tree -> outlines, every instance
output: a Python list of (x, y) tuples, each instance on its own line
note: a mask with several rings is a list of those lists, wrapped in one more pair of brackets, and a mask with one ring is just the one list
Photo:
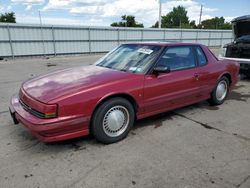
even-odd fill
[(151, 26), (151, 28), (158, 28), (159, 24), (158, 20), (154, 25)]
[[(177, 6), (179, 7), (174, 7), (173, 10), (164, 16), (162, 16), (161, 23), (161, 27), (164, 28), (178, 28), (197, 29), (197, 28), (204, 29), (232, 29), (232, 27), (231, 23), (225, 21), (224, 17), (215, 17), (211, 19), (203, 20), (201, 23), (201, 24), (196, 25), (195, 21), (193, 20), (189, 22), (189, 18), (188, 18), (186, 9), (182, 6)], [(151, 27), (153, 28), (157, 28), (158, 26), (158, 21)]]
[(124, 15), (120, 18), (122, 18), (122, 21), (118, 22), (114, 22), (110, 25), (113, 27), (139, 27), (143, 28), (145, 26), (141, 23), (139, 23), (135, 21), (135, 17), (131, 15)]
[(230, 23), (226, 22), (225, 21), (224, 17), (215, 17), (215, 18), (204, 20), (201, 22), (201, 26), (200, 27), (204, 29), (231, 29), (232, 27), (232, 25)]
[(16, 23), (16, 19), (15, 14), (14, 12), (10, 12), (10, 13), (1, 14), (0, 17), (0, 22), (12, 23)]
[(163, 28), (182, 28), (182, 26), (187, 26), (188, 23), (189, 25), (189, 18), (188, 18), (186, 9), (182, 6), (177, 6), (179, 7), (174, 7), (172, 11), (167, 14), (166, 16), (162, 16), (162, 22), (161, 24)]
[(196, 20), (192, 20), (189, 24), (192, 29), (197, 29), (197, 27), (195, 21)]

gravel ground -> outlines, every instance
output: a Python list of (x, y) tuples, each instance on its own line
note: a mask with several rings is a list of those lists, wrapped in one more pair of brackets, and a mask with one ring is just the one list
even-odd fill
[(28, 78), (62, 68), (91, 64), (102, 55), (90, 55), (67, 57), (59, 57), (47, 59), (41, 58), (23, 58), (15, 60), (0, 61), (0, 139), (0, 187), (41, 187), (86, 187), (101, 188), (122, 187), (126, 188), (143, 187), (147, 188), (165, 187), (188, 188), (195, 187), (199, 188), (204, 187), (250, 188), (250, 84), (250, 80), (241, 80), (223, 105), (216, 107), (209, 106), (208, 102), (203, 102), (138, 121), (126, 139), (116, 144), (106, 145), (98, 143), (90, 136), (57, 143), (47, 144), (40, 142), (35, 138), (22, 126), (13, 124), (8, 111), (8, 105), (11, 95), (17, 92), (22, 82)]

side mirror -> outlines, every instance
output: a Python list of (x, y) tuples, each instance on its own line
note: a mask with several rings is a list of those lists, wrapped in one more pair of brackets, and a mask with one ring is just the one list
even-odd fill
[(163, 73), (169, 73), (170, 71), (170, 67), (166, 66), (156, 66), (158, 67), (154, 67), (153, 72), (154, 73), (158, 74)]

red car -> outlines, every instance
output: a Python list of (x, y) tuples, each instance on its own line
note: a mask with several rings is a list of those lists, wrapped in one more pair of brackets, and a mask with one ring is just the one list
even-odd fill
[(226, 60), (219, 61), (209, 49), (204, 45), (188, 43), (155, 43), (139, 43), (123, 44), (110, 52), (93, 65), (73, 68), (62, 70), (35, 78), (27, 81), (23, 83), (18, 96), (13, 96), (11, 100), (10, 109), (11, 115), (15, 123), (21, 122), (24, 125), (36, 136), (41, 140), (45, 142), (50, 142), (64, 140), (82, 136), (92, 133), (99, 142), (106, 143), (113, 143), (125, 138), (136, 120), (202, 101), (208, 99), (213, 105), (218, 105), (223, 103), (230, 89), (235, 85), (238, 80), (239, 65), (235, 62)]

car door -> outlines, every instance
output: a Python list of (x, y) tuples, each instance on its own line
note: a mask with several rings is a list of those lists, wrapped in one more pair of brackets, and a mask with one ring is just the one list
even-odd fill
[(200, 46), (194, 46), (194, 50), (196, 55), (197, 63), (197, 67), (195, 73), (197, 77), (198, 82), (200, 87), (200, 97), (202, 98), (210, 95), (211, 89), (211, 81), (215, 80), (214, 79), (214, 77), (211, 73), (211, 64), (209, 64), (208, 59), (205, 54), (203, 50)]
[(155, 63), (155, 67), (160, 66), (166, 66), (170, 68), (170, 73), (161, 73), (157, 74), (153, 72), (145, 75), (144, 90), (144, 109), (145, 113), (153, 114), (159, 112), (193, 103), (193, 102), (198, 100), (199, 94), (199, 85), (195, 73), (197, 68), (196, 65), (196, 61), (193, 48), (192, 46), (171, 46), (166, 48), (156, 64)]

